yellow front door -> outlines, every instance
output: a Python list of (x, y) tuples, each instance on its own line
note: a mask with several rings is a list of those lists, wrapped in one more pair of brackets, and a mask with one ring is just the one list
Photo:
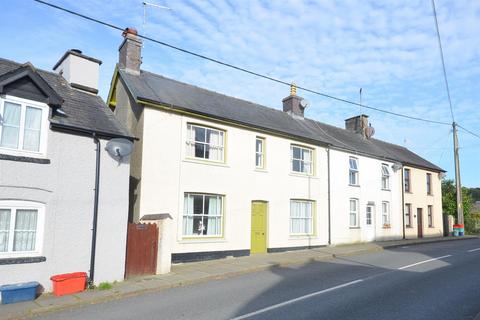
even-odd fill
[(251, 224), (251, 253), (264, 253), (267, 251), (266, 238), (267, 212), (267, 207), (268, 203), (260, 201), (252, 201)]

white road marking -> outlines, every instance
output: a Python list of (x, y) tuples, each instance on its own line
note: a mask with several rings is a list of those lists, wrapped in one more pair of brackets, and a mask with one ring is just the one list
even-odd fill
[(426, 260), (415, 263), (401, 267), (398, 268), (398, 270), (402, 270), (408, 268), (422, 264), (437, 260), (438, 260), (452, 256), (450, 255), (446, 255), (444, 256), (443, 256)]
[(364, 281), (362, 278), (357, 280), (353, 281), (336, 286), (330, 288), (315, 292), (293, 299), (261, 309), (238, 317), (233, 318), (230, 320), (237, 320), (246, 319), (259, 314), (272, 310), (303, 300), (319, 295), (349, 286), (353, 285), (360, 282)]
[(468, 250), (468, 252), (472, 252), (479, 251), (480, 249), (480, 248), (478, 248), (474, 249)]

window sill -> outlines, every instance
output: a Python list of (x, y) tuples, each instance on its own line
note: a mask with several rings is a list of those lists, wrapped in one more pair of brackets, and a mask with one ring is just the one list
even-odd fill
[(359, 227), (351, 227), (350, 225), (349, 229), (355, 229), (353, 230), (358, 229), (362, 229)]
[(317, 235), (315, 234), (290, 234), (288, 239), (291, 240), (295, 240), (308, 239), (317, 238)]
[(208, 243), (224, 243), (228, 241), (223, 238), (224, 237), (191, 237), (187, 238), (183, 238), (177, 242), (180, 244), (189, 244)]
[(20, 264), (35, 263), (44, 262), (46, 261), (46, 257), (42, 256), (37, 256), (33, 257), (18, 257), (4, 258), (0, 258), (0, 265), (5, 265)]
[(187, 158), (182, 161), (185, 162), (186, 162), (198, 164), (208, 165), (222, 167), (229, 167), (225, 162), (221, 162), (205, 160), (191, 158)]
[(391, 189), (383, 189), (383, 188), (380, 190), (384, 191), (391, 192)]
[(358, 184), (349, 184), (349, 186), (354, 187), (360, 187), (360, 185)]
[(435, 195), (433, 194), (428, 194), (427, 192), (427, 196), (433, 197)]
[(50, 164), (50, 159), (21, 156), (5, 154), (0, 154), (0, 160), (14, 161), (19, 162), (24, 162), (42, 164)]
[(411, 229), (415, 229), (411, 226), (407, 226), (404, 228)]
[(269, 172), (265, 169), (261, 168), (255, 168), (254, 171), (263, 173), (267, 173)]
[(382, 229), (391, 229), (390, 225), (389, 227), (387, 227), (383, 226)]
[(405, 191), (406, 194), (413, 194), (413, 192), (411, 191)]
[(317, 177), (316, 176), (312, 174), (300, 173), (294, 172), (290, 172), (289, 175), (294, 177), (298, 177), (309, 178), (317, 179)]

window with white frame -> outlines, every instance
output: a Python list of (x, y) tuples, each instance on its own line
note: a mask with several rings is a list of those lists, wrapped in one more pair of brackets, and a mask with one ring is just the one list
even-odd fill
[(222, 162), (224, 160), (225, 138), (224, 140), (225, 132), (221, 130), (201, 126), (195, 124), (187, 124), (187, 156), (191, 158), (207, 159), (209, 160)]
[(405, 203), (405, 223), (406, 227), (412, 227), (411, 214), (411, 204), (407, 203), (406, 205)]
[(290, 234), (295, 235), (309, 235), (313, 234), (313, 225), (314, 205), (314, 201), (304, 200), (290, 200)]
[(383, 227), (390, 227), (390, 204), (391, 203), (383, 201), (385, 202), (382, 202), (382, 219)]
[(0, 201), (0, 257), (31, 256), (31, 255), (40, 254), (42, 244), (44, 205), (39, 203), (22, 201)]
[(433, 206), (432, 205), (428, 205), (427, 210), (428, 210), (427, 214), (428, 212), (428, 226), (430, 227), (434, 227), (433, 209)]
[(311, 149), (295, 145), (291, 145), (291, 168), (292, 172), (295, 172), (307, 174), (313, 174), (313, 150)]
[(48, 106), (40, 103), (14, 97), (7, 96), (5, 99), (0, 99), (0, 149), (12, 154), (29, 154), (36, 155), (44, 153), (45, 145), (46, 146)]
[(349, 216), (349, 226), (352, 227), (358, 227), (359, 225), (359, 217), (358, 199), (350, 199), (349, 201), (350, 205)]
[(183, 236), (222, 236), (223, 210), (223, 196), (210, 194), (189, 193), (185, 193), (184, 198), (183, 229)]
[(381, 168), (382, 178), (382, 189), (385, 190), (389, 190), (390, 186), (390, 177), (389, 166), (386, 164), (382, 164)]
[(358, 167), (358, 159), (353, 157), (350, 157), (349, 160), (349, 184), (351, 185), (355, 185), (355, 186), (359, 184), (358, 178), (359, 174)]
[(261, 169), (265, 168), (265, 138), (258, 137), (256, 138), (255, 155), (255, 160), (256, 168), (261, 168)]

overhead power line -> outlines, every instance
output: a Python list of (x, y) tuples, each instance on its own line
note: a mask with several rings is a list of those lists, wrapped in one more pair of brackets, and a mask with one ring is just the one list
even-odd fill
[(458, 124), (457, 123), (458, 127), (459, 127), (465, 131), (466, 132), (480, 139), (480, 134), (477, 134), (472, 131), (467, 129), (464, 127)]
[(439, 47), (440, 54), (442, 65), (444, 79), (448, 98), (449, 104), (452, 120), (452, 122), (455, 122), (451, 98), (446, 70), (443, 51), (440, 34), (435, 5), (435, 0), (431, 0), (432, 5), (433, 13), (436, 29), (437, 38)]
[[(291, 85), (291, 83), (247, 69), (200, 54), (150, 37), (144, 35), (138, 34), (138, 37), (187, 54), (230, 68), (265, 79), (278, 83), (289, 86)], [(296, 85), (297, 88), (310, 93), (334, 100), (348, 104), (361, 107), (383, 113), (408, 119), (430, 123), (444, 125), (451, 125), (451, 123), (417, 117), (399, 113), (383, 109), (370, 106), (334, 96), (301, 86)], [(80, 13), (42, 0), (32, 0), (38, 3), (57, 9), (82, 18), (120, 31), (124, 31), (124, 28)]]

